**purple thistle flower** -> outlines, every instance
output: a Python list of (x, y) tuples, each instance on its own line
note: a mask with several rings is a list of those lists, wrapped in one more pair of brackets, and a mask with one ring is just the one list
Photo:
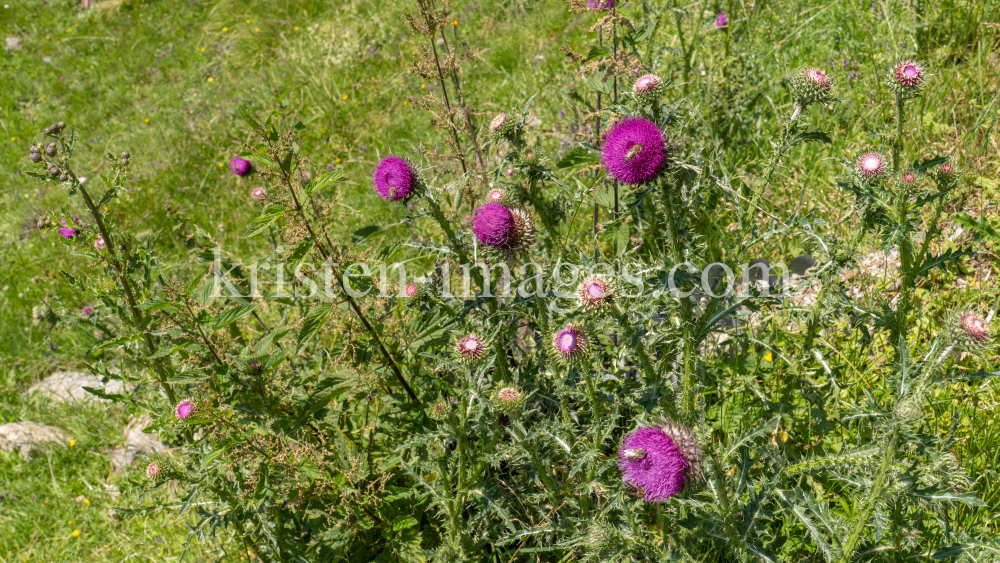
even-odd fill
[(913, 88), (918, 86), (924, 81), (924, 69), (916, 62), (907, 60), (898, 63), (893, 69), (893, 78), (898, 85), (905, 88)]
[(85, 317), (89, 317), (91, 315), (95, 312), (94, 308), (88, 305), (85, 305), (81, 310), (81, 316)]
[(624, 437), (619, 453), (619, 469), (624, 473), (623, 478), (624, 482), (642, 491), (646, 501), (655, 503), (664, 502), (682, 491), (689, 482), (699, 479), (701, 474), (700, 449), (692, 432), (682, 426), (668, 422), (664, 422), (654, 427), (640, 427)]
[(79, 230), (67, 227), (63, 227), (58, 230), (60, 236), (67, 239), (71, 240), (79, 234)]
[(587, 352), (588, 346), (588, 339), (586, 334), (579, 326), (569, 323), (562, 329), (556, 332), (552, 336), (551, 343), (557, 360), (564, 362), (574, 362), (584, 357)]
[(813, 85), (820, 88), (829, 89), (832, 85), (831, 79), (821, 70), (813, 68), (805, 69), (805, 76)]
[(146, 472), (147, 477), (152, 480), (155, 480), (159, 477), (161, 469), (159, 463), (155, 462), (151, 462), (147, 467)]
[(230, 168), (233, 174), (240, 176), (244, 176), (250, 173), (252, 169), (252, 165), (249, 161), (239, 157), (232, 157), (230, 164)]
[(95, 238), (94, 245), (95, 249), (99, 251), (106, 248), (106, 242), (102, 236), (98, 236)]
[(484, 358), (487, 350), (487, 344), (482, 338), (475, 334), (469, 334), (458, 339), (455, 346), (455, 350), (460, 360), (468, 362), (475, 362)]
[(375, 169), (372, 182), (375, 190), (379, 193), (380, 197), (387, 201), (397, 201), (408, 196), (415, 186), (416, 176), (410, 166), (404, 159), (393, 156), (389, 156), (382, 160)]
[(613, 299), (613, 293), (610, 284), (601, 276), (595, 275), (583, 280), (577, 289), (577, 293), (583, 305), (590, 310), (601, 306), (609, 302)]
[(179, 420), (184, 420), (191, 416), (194, 410), (195, 406), (193, 400), (184, 400), (178, 404), (175, 410), (176, 415)]
[(633, 87), (633, 91), (636, 93), (646, 93), (654, 90), (660, 86), (661, 82), (660, 78), (655, 75), (645, 75), (637, 80)]
[(941, 166), (940, 171), (943, 174), (949, 174), (953, 173), (954, 169), (950, 164), (945, 164)]
[(505, 250), (515, 249), (521, 245), (527, 233), (524, 217), (499, 203), (489, 203), (475, 210), (473, 229), (479, 243), (498, 249)]
[(410, 283), (405, 286), (405, 295), (408, 297), (413, 297), (419, 292), (419, 287), (414, 283)]
[(639, 184), (651, 180), (660, 172), (667, 158), (663, 135), (653, 122), (637, 117), (629, 117), (617, 123), (607, 132), (602, 150), (602, 160), (606, 169), (613, 177), (626, 184)]
[(915, 174), (911, 172), (905, 172), (901, 177), (902, 182), (906, 184), (913, 184), (917, 179)]
[(598, 11), (611, 9), (615, 4), (615, 0), (588, 0), (588, 6), (595, 10), (599, 10)]
[(873, 178), (879, 175), (885, 170), (886, 164), (885, 158), (879, 152), (868, 152), (861, 155), (857, 162), (857, 172), (866, 178)]
[(989, 328), (981, 317), (977, 314), (968, 310), (962, 314), (960, 318), (960, 328), (966, 337), (977, 343), (981, 343), (989, 341), (990, 337)]
[(727, 14), (723, 12), (719, 12), (715, 21), (715, 27), (727, 27), (728, 21)]

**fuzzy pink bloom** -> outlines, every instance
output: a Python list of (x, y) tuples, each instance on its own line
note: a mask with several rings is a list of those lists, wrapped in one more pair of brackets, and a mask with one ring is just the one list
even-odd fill
[(602, 150), (602, 160), (606, 169), (613, 177), (626, 184), (641, 184), (654, 178), (662, 169), (667, 157), (663, 135), (653, 122), (638, 117), (629, 117), (618, 122), (607, 132)]
[(608, 302), (612, 299), (613, 295), (609, 283), (601, 276), (595, 275), (588, 278), (584, 279), (578, 287), (577, 293), (583, 305), (589, 308), (595, 308)]
[(828, 89), (832, 86), (832, 81), (824, 72), (818, 69), (809, 68), (805, 72), (806, 78), (814, 85), (821, 88)]
[(498, 131), (507, 123), (508, 117), (506, 113), (498, 113), (492, 120), (489, 126), (491, 131)]
[(966, 312), (961, 315), (960, 322), (961, 331), (972, 340), (978, 342), (986, 342), (990, 339), (989, 329), (984, 320), (978, 314), (971, 312)]
[(915, 174), (909, 172), (905, 172), (901, 177), (902, 182), (906, 184), (911, 184), (915, 182), (916, 178)]
[(717, 16), (715, 23), (715, 27), (726, 27), (728, 24), (728, 18), (726, 13), (719, 12)]
[(95, 249), (99, 251), (105, 249), (106, 245), (105, 241), (102, 236), (98, 236), (95, 238), (94, 245)]
[(648, 428), (640, 427), (625, 437), (619, 454), (619, 469), (624, 472), (623, 481), (642, 491), (646, 501), (655, 503), (664, 502), (673, 496), (683, 491), (688, 479), (688, 471), (690, 464), (674, 440), (659, 428), (653, 427)]
[(521, 397), (521, 393), (518, 389), (514, 388), (507, 387), (500, 390), (497, 394), (498, 399), (504, 402), (513, 402), (517, 401)]
[(265, 190), (261, 187), (256, 187), (251, 192), (251, 197), (256, 200), (261, 200), (265, 199), (266, 195)]
[(67, 239), (73, 239), (79, 234), (79, 230), (71, 228), (65, 227), (61, 227), (58, 231), (60, 236)]
[(863, 176), (870, 178), (880, 175), (884, 170), (886, 166), (885, 158), (879, 152), (869, 152), (861, 155), (857, 162), (857, 171)]
[(230, 164), (230, 168), (232, 173), (239, 176), (244, 176), (248, 174), (252, 171), (252, 165), (249, 161), (239, 157), (232, 157)]
[(94, 308), (88, 305), (84, 306), (81, 310), (81, 316), (85, 317), (89, 317), (91, 315), (95, 312)]
[(179, 403), (175, 409), (176, 415), (179, 420), (185, 420), (192, 415), (194, 408), (194, 402), (190, 400), (186, 400)]
[(411, 283), (406, 285), (405, 290), (405, 295), (408, 297), (413, 297), (418, 291), (418, 287), (415, 283)]
[(478, 336), (474, 334), (469, 334), (459, 339), (456, 343), (456, 351), (461, 358), (468, 361), (477, 360), (483, 357), (486, 352), (486, 343)]
[(515, 174), (515, 169), (512, 167), (508, 167), (506, 171), (507, 176), (513, 176), (514, 172)]
[(505, 197), (505, 192), (501, 189), (497, 188), (489, 191), (487, 195), (487, 198), (490, 202), (495, 203), (501, 202)]
[(941, 173), (945, 174), (949, 174), (953, 173), (954, 169), (950, 164), (943, 164), (940, 169)]
[(906, 88), (912, 88), (920, 85), (924, 79), (924, 70), (921, 65), (913, 61), (902, 61), (895, 66), (893, 70), (893, 77), (897, 84)]
[(511, 248), (517, 241), (517, 224), (513, 213), (506, 206), (496, 203), (489, 203), (475, 210), (475, 214), (473, 230), (479, 243), (498, 248)]
[(147, 467), (146, 474), (149, 479), (156, 479), (160, 472), (160, 465), (156, 462), (151, 462)]
[(564, 328), (553, 334), (551, 343), (555, 353), (561, 360), (570, 361), (574, 361), (582, 357), (587, 352), (588, 344), (587, 334), (579, 327), (571, 323)]
[(660, 85), (661, 81), (659, 77), (655, 75), (645, 75), (637, 80), (633, 87), (633, 91), (638, 94), (645, 93), (655, 90)]
[(394, 156), (389, 156), (382, 160), (378, 165), (373, 174), (373, 186), (383, 200), (390, 201), (398, 201), (408, 196), (415, 186), (416, 176), (410, 166), (404, 159)]

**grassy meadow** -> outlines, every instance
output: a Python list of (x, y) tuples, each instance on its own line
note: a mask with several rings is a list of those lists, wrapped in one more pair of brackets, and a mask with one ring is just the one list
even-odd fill
[[(32, 1), (4, 0), (0, 24), (7, 41), (0, 63), (0, 423), (30, 420), (58, 426), (74, 438), (70, 445), (40, 448), (27, 463), (14, 452), (0, 452), (0, 562), (111, 560), (247, 559), (245, 547), (222, 533), (185, 545), (194, 516), (159, 510), (113, 515), (119, 485), (139, 475), (112, 473), (107, 450), (122, 443), (122, 430), (132, 414), (123, 405), (57, 404), (24, 393), (28, 387), (57, 369), (76, 369), (99, 341), (100, 328), (82, 321), (74, 328), (50, 333), (32, 323), (32, 308), (44, 302), (74, 312), (88, 304), (59, 274), (90, 269), (87, 257), (72, 254), (55, 232), (35, 229), (37, 215), (50, 210), (85, 215), (78, 200), (26, 177), (28, 147), (47, 125), (63, 119), (81, 139), (76, 157), (80, 174), (96, 181), (106, 168), (106, 153), (132, 152), (132, 191), (113, 205), (114, 221), (143, 240), (156, 240), (161, 267), (184, 280), (203, 270), (188, 247), (179, 217), (200, 227), (245, 264), (268, 256), (269, 250), (240, 238), (258, 212), (249, 193), (259, 179), (231, 175), (228, 162), (250, 138), (237, 110), (242, 105), (264, 108), (269, 90), (280, 87), (296, 116), (318, 116), (298, 139), (314, 174), (340, 168), (350, 178), (342, 238), (368, 224), (398, 224), (378, 237), (442, 236), (427, 217), (408, 222), (406, 207), (379, 205), (368, 180), (378, 158), (390, 152), (419, 160), (444, 142), (413, 97), (442, 88), (409, 70), (420, 45), (405, 25), (401, 14), (415, 9), (404, 0), (147, 1)], [(687, 146), (683, 135), (674, 143), (720, 156), (720, 174), (736, 185), (753, 183), (791, 101), (782, 82), (788, 71), (808, 64), (828, 70), (836, 82), (839, 104), (810, 110), (809, 118), (834, 141), (793, 147), (765, 200), (769, 214), (813, 214), (846, 235), (851, 201), (834, 185), (841, 163), (871, 143), (865, 134), (892, 126), (882, 70), (901, 56), (919, 52), (932, 77), (922, 97), (914, 103), (915, 131), (906, 141), (911, 152), (949, 155), (964, 171), (961, 191), (948, 208), (1000, 223), (1000, 4), (997, 0), (749, 1), (684, 2), (630, 0), (620, 10), (638, 24), (657, 22), (638, 49), (646, 66), (675, 82), (670, 97), (686, 99), (685, 128), (714, 141), (705, 147)], [(597, 40), (591, 16), (576, 14), (558, 0), (453, 1), (448, 46), (476, 53), (465, 65), (462, 85), (482, 127), (494, 112), (532, 97), (530, 130), (554, 156), (593, 136), (593, 124), (585, 121), (595, 96), (561, 48), (584, 53)], [(1000, 429), (994, 423), (1000, 396), (992, 379), (941, 389), (932, 404), (940, 434), (956, 433), (955, 453), (988, 506), (959, 512), (971, 522), (1000, 516)], [(915, 326), (937, 330), (944, 313), (960, 302), (990, 307), (998, 299), (997, 256), (991, 251), (967, 260), (958, 272), (941, 273), (918, 290), (926, 304)], [(877, 346), (845, 359), (840, 385), (858, 400), (892, 355)], [(449, 183), (461, 171), (426, 158), (430, 185)], [(772, 261), (788, 261), (809, 249), (783, 243), (761, 250)], [(132, 508), (178, 505), (169, 489), (155, 496), (128, 500)], [(946, 223), (944, 250), (974, 236)], [(570, 217), (586, 237), (590, 216), (585, 212)], [(728, 12), (730, 29), (714, 27), (717, 12)], [(996, 358), (987, 358), (983, 369), (996, 370)]]

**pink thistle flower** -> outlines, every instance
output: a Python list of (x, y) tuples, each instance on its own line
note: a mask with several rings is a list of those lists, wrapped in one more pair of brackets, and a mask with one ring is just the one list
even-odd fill
[(496, 188), (490, 190), (487, 194), (487, 200), (491, 203), (499, 203), (505, 200), (506, 194), (502, 189)]
[(482, 338), (475, 334), (469, 334), (457, 340), (455, 348), (457, 354), (460, 359), (467, 362), (474, 362), (483, 359), (487, 351), (487, 347), (486, 343)]
[(977, 343), (983, 343), (989, 341), (990, 337), (989, 328), (981, 317), (977, 314), (968, 310), (962, 314), (960, 318), (960, 328), (967, 338)]
[(868, 152), (861, 155), (857, 162), (857, 172), (866, 178), (873, 178), (880, 175), (885, 170), (886, 164), (885, 158), (879, 152)]
[(261, 200), (265, 199), (266, 195), (265, 190), (261, 187), (256, 187), (251, 192), (251, 197), (256, 200)]
[(726, 27), (728, 26), (728, 18), (725, 12), (718, 13), (715, 21), (715, 25), (717, 28)]
[(564, 361), (569, 362), (575, 361), (580, 359), (586, 354), (588, 346), (588, 339), (586, 333), (579, 327), (571, 323), (552, 335), (552, 346), (557, 358)]
[(494, 117), (489, 125), (489, 129), (494, 132), (500, 131), (504, 126), (509, 118), (506, 113), (501, 112)]
[(188, 418), (193, 414), (195, 407), (194, 401), (189, 399), (182, 401), (176, 406), (175, 413), (177, 418), (182, 421)]
[(653, 91), (660, 86), (661, 82), (660, 78), (655, 75), (646, 75), (639, 78), (633, 86), (633, 92), (637, 94), (646, 93)]
[(230, 164), (230, 168), (232, 173), (238, 176), (244, 176), (248, 174), (252, 171), (252, 165), (249, 161), (237, 156), (232, 158)]
[(832, 88), (832, 80), (822, 71), (818, 69), (810, 68), (805, 70), (805, 76), (814, 86), (826, 89)]
[(376, 168), (373, 174), (373, 186), (383, 200), (390, 201), (397, 201), (407, 197), (416, 186), (416, 175), (407, 161), (395, 156), (390, 156), (383, 159)]
[(405, 290), (404, 290), (406, 297), (411, 297), (415, 296), (418, 292), (419, 289), (416, 283), (410, 283), (406, 285)]
[(94, 308), (88, 305), (85, 305), (81, 310), (81, 316), (85, 317), (85, 318), (90, 316), (91, 315), (95, 312)]
[[(60, 236), (67, 239), (71, 240), (79, 234), (79, 230), (67, 227), (61, 227), (58, 231)], [(62, 223), (65, 224), (65, 222)]]
[(94, 248), (99, 251), (106, 249), (106, 243), (102, 236), (97, 236), (94, 241)]
[(508, 167), (506, 171), (507, 176), (509, 177), (514, 175), (515, 171), (516, 170), (512, 167)]
[(642, 491), (646, 501), (656, 503), (664, 502), (682, 491), (689, 482), (697, 479), (700, 474), (700, 452), (696, 440), (690, 430), (672, 423), (666, 423), (653, 427), (640, 427), (624, 437), (619, 453), (619, 469), (624, 473), (623, 478), (624, 482)]
[(524, 249), (532, 243), (532, 221), (526, 213), (518, 209), (512, 209), (502, 204), (496, 203), (488, 203), (474, 211), (473, 225), (472, 229), (479, 243), (504, 253), (512, 253)]
[(940, 168), (940, 172), (943, 174), (950, 174), (954, 172), (954, 169), (952, 165), (948, 164), (943, 164)]
[(613, 177), (626, 184), (641, 184), (654, 178), (662, 169), (667, 159), (666, 148), (662, 134), (653, 122), (637, 117), (629, 117), (618, 122), (607, 132), (602, 150), (602, 160), (606, 169)]
[(907, 172), (901, 175), (901, 181), (905, 184), (913, 184), (917, 179), (915, 174), (911, 172)]
[(925, 72), (922, 66), (913, 61), (908, 60), (897, 63), (893, 69), (893, 78), (898, 86), (908, 89), (918, 87), (923, 83)]
[(146, 474), (148, 478), (152, 480), (156, 480), (160, 474), (161, 468), (159, 463), (155, 462), (151, 462), (146, 469)]
[(588, 0), (588, 5), (593, 9), (598, 11), (611, 9), (615, 4), (615, 0)]
[(577, 289), (577, 293), (583, 305), (590, 309), (596, 308), (610, 302), (613, 297), (610, 285), (602, 276), (595, 275), (583, 280)]

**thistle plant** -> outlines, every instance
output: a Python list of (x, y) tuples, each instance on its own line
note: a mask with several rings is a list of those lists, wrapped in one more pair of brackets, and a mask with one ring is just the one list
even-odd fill
[[(172, 454), (149, 459), (127, 496), (133, 502), (169, 488), (183, 492), (182, 513), (197, 505), (196, 538), (221, 530), (238, 535), (254, 558), (266, 561), (340, 560), (508, 561), (523, 549), (544, 561), (890, 561), (947, 556), (957, 537), (952, 521), (957, 506), (983, 506), (946, 437), (930, 429), (926, 403), (937, 387), (960, 379), (955, 364), (993, 349), (991, 318), (973, 304), (948, 317), (938, 332), (915, 334), (916, 282), (968, 253), (934, 254), (945, 197), (958, 187), (957, 170), (942, 157), (903, 163), (906, 108), (928, 77), (923, 65), (902, 60), (887, 75), (896, 103), (896, 133), (871, 136), (871, 146), (845, 156), (841, 186), (856, 197), (849, 240), (812, 216), (763, 213), (760, 204), (793, 145), (829, 138), (806, 125), (805, 117), (836, 101), (833, 77), (819, 67), (797, 70), (788, 77), (790, 113), (778, 124), (771, 154), (745, 193), (719, 172), (730, 166), (724, 154), (703, 149), (681, 87), (640, 66), (640, 31), (611, 0), (574, 4), (598, 17), (599, 48), (584, 75), (610, 78), (586, 86), (613, 104), (584, 107), (599, 124), (563, 153), (528, 124), (533, 100), (492, 100), (500, 110), (477, 128), (458, 79), (460, 68), (454, 48), (443, 59), (436, 49), (450, 12), (422, 0), (406, 20), (428, 45), (414, 67), (442, 89), (420, 102), (433, 116), (426, 137), (448, 143), (446, 154), (395, 152), (370, 163), (360, 212), (341, 201), (349, 172), (335, 168), (312, 178), (299, 132), (309, 126), (279, 91), (239, 111), (251, 138), (230, 165), (259, 211), (242, 238), (277, 267), (245, 266), (207, 230), (176, 210), (170, 217), (195, 259), (179, 268), (160, 263), (154, 244), (115, 230), (104, 212), (127, 188), (131, 155), (108, 156), (100, 199), (73, 172), (73, 127), (57, 122), (27, 153), (36, 177), (82, 197), (91, 217), (54, 216), (41, 221), (68, 245), (103, 267), (92, 279), (67, 278), (81, 294), (96, 297), (113, 330), (90, 369), (107, 379), (113, 375), (103, 359), (115, 356), (134, 389), (116, 399), (155, 416), (158, 429), (177, 433)], [(795, 310), (766, 274), (744, 291), (710, 266), (739, 271), (759, 248), (788, 241), (814, 247), (822, 292), (812, 310)], [(901, 254), (899, 293), (871, 301), (847, 297), (838, 284), (861, 245), (873, 243)], [(852, 356), (869, 361), (869, 350), (848, 341), (869, 331), (896, 351), (865, 390), (841, 387)], [(371, 209), (407, 214), (398, 224), (377, 225), (346, 235), (339, 226)], [(596, 186), (606, 186), (611, 217), (593, 240), (589, 212)], [(381, 292), (379, 272), (404, 263), (429, 270)], [(45, 304), (36, 309), (37, 322), (56, 327), (69, 314)], [(963, 546), (990, 546), (986, 532), (963, 528)], [(497, 269), (509, 291), (491, 291)], [(917, 211), (934, 204), (926, 228)], [(420, 234), (405, 241), (400, 225)], [(720, 13), (716, 27), (734, 25)]]

